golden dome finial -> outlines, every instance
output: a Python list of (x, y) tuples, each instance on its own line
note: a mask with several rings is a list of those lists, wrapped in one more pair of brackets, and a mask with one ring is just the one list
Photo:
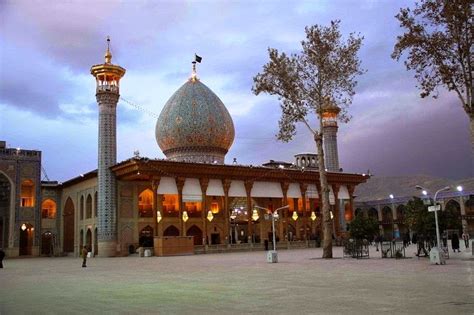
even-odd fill
[(109, 64), (111, 63), (112, 55), (110, 51), (110, 38), (111, 37), (107, 36), (107, 49), (105, 55), (105, 63)]
[(192, 67), (191, 81), (194, 82), (200, 79), (197, 78), (196, 63), (201, 63), (202, 57), (201, 57), (196, 54), (195, 55), (195, 59), (192, 63), (193, 66)]
[(193, 61), (192, 64), (193, 65), (192, 68), (191, 81), (194, 82), (197, 80), (196, 64), (196, 61)]

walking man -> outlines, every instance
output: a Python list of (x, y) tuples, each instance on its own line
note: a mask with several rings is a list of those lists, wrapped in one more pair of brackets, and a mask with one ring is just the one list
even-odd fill
[(87, 246), (84, 246), (82, 250), (82, 256), (83, 260), (82, 267), (87, 267), (86, 264), (87, 257), (88, 251)]
[(470, 248), (469, 247), (469, 242), (470, 236), (468, 232), (467, 231), (466, 229), (462, 235), (462, 239), (464, 240), (466, 249)]
[(3, 248), (0, 248), (0, 268), (3, 268), (3, 260), (5, 256), (5, 251), (4, 253)]

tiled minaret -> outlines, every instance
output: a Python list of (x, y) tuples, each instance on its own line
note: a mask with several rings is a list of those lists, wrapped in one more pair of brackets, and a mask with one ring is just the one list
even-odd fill
[(110, 39), (107, 37), (107, 48), (105, 56), (105, 63), (92, 66), (91, 73), (96, 79), (97, 84), (96, 89), (96, 98), (99, 106), (98, 141), (98, 216), (97, 220), (98, 236), (98, 255), (104, 257), (112, 257), (116, 255), (117, 237), (116, 180), (114, 175), (109, 168), (116, 164), (116, 108), (119, 97), (119, 82), (125, 73), (125, 69), (111, 63), (112, 56), (110, 52)]
[(325, 164), (327, 171), (332, 172), (338, 172), (339, 170), (338, 150), (337, 143), (337, 134), (338, 128), (337, 121), (337, 117), (340, 111), (340, 108), (333, 104), (329, 103), (323, 107), (322, 120), (323, 118), (323, 138), (324, 150)]

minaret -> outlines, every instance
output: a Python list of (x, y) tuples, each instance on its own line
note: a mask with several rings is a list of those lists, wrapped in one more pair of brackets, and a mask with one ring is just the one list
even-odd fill
[(111, 257), (116, 256), (117, 248), (117, 237), (116, 180), (114, 175), (109, 168), (116, 164), (116, 108), (119, 97), (119, 81), (125, 73), (125, 69), (111, 63), (112, 56), (110, 52), (110, 39), (107, 37), (107, 49), (105, 55), (105, 63), (92, 66), (91, 73), (96, 79), (96, 98), (99, 106), (98, 139), (98, 216), (97, 220), (98, 236), (98, 255), (104, 257)]
[(337, 143), (337, 134), (338, 128), (337, 121), (337, 117), (341, 109), (337, 105), (330, 103), (328, 103), (322, 107), (323, 133), (323, 138), (324, 150), (325, 164), (327, 171), (332, 172), (338, 172), (339, 170), (338, 150)]

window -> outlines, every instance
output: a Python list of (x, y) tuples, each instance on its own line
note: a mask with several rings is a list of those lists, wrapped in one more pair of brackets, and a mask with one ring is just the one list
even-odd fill
[(80, 203), (80, 220), (83, 220), (84, 218), (84, 196), (81, 196)]
[(200, 217), (202, 212), (202, 203), (200, 202), (184, 202), (184, 207), (187, 212), (189, 217)]
[(213, 201), (211, 204), (211, 211), (214, 215), (215, 214), (219, 213), (219, 205), (217, 201)]
[(87, 196), (86, 205), (86, 219), (88, 219), (92, 217), (92, 198), (90, 194)]
[(153, 192), (149, 189), (145, 189), (139, 196), (138, 201), (139, 217), (153, 217)]
[(42, 218), (45, 219), (52, 219), (56, 218), (56, 204), (53, 200), (49, 199), (46, 200), (42, 202)]
[(163, 200), (162, 204), (163, 208), (163, 215), (169, 217), (178, 217), (179, 213), (178, 208), (179, 210), (178, 203), (178, 195), (163, 195)]
[(34, 185), (32, 180), (24, 180), (21, 185), (21, 206), (24, 207), (34, 207)]

